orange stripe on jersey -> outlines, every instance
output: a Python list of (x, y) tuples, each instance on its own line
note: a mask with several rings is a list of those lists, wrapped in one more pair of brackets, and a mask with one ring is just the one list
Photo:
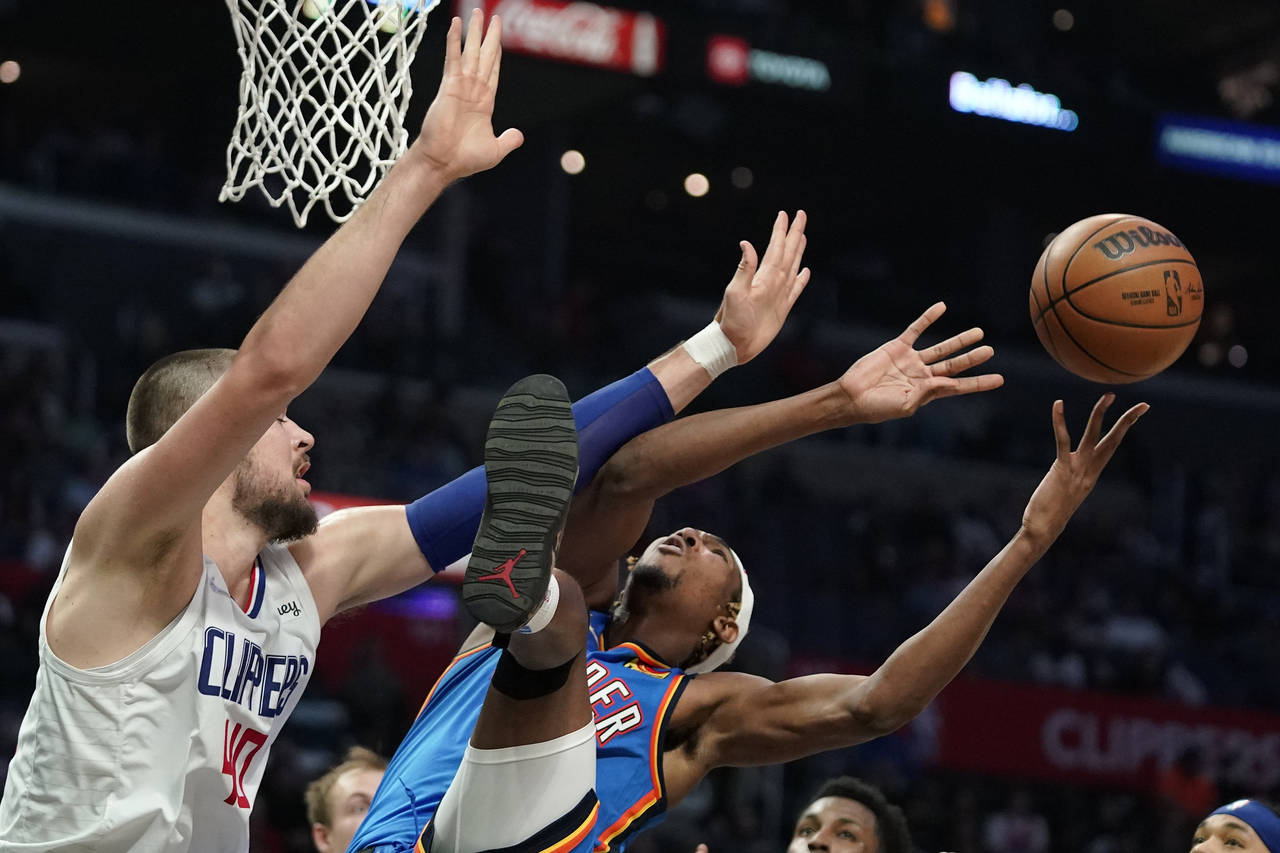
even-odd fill
[(611, 652), (620, 648), (624, 648), (632, 652), (643, 663), (647, 665), (667, 669), (672, 668), (668, 664), (655, 657), (638, 645), (630, 642), (625, 642), (609, 649)]
[(445, 668), (437, 679), (428, 693), (415, 717), (420, 715), (434, 694), (440, 684), (453, 667), (466, 658), (491, 647), (492, 643), (487, 643), (461, 653), (452, 660)]
[(653, 789), (619, 817), (615, 823), (602, 832), (594, 848), (595, 853), (604, 853), (611, 850), (610, 842), (621, 834), (638, 818), (660, 799), (658, 791)]
[[(431, 853), (424, 845), (422, 836), (420, 836), (414, 846), (414, 853)], [(424, 835), (425, 833), (425, 827), (424, 829)]]
[[(683, 673), (675, 678), (664, 695), (658, 707), (658, 724), (653, 727), (650, 745), (650, 765), (652, 784), (652, 789), (631, 807), (624, 812), (614, 824), (602, 831), (594, 848), (595, 853), (605, 853), (611, 849), (611, 842), (627, 830), (630, 825), (645, 814), (651, 807), (665, 796), (664, 785), (659, 773), (659, 743), (671, 702), (686, 677)], [(624, 644), (631, 648), (639, 649), (628, 644)], [(649, 655), (644, 656), (653, 660)]]
[(572, 834), (563, 840), (543, 849), (540, 853), (568, 853), (584, 840), (594, 826), (599, 810), (599, 802), (597, 801), (586, 818)]
[[(659, 725), (654, 726), (651, 736), (650, 752), (651, 774), (655, 790), (659, 790), (663, 787), (658, 765), (659, 759), (659, 740), (665, 725), (670, 704), (679, 686), (684, 680), (686, 676), (682, 674), (671, 683), (659, 706), (658, 711)], [(665, 791), (661, 792), (665, 795)]]

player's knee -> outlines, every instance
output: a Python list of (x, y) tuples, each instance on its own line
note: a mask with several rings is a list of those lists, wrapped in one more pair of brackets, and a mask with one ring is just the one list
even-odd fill
[(560, 631), (573, 632), (575, 636), (580, 634), (585, 636), (588, 625), (588, 617), (584, 594), (576, 580), (568, 573), (558, 568), (553, 570), (553, 574), (559, 587), (559, 600), (552, 621), (555, 630)]

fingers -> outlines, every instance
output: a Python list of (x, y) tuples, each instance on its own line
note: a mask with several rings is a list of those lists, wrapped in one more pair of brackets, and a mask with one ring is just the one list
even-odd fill
[(945, 313), (946, 308), (945, 303), (939, 302), (934, 304), (904, 330), (898, 338), (908, 345), (914, 347), (915, 342), (928, 327)]
[(1080, 442), (1079, 448), (1093, 448), (1098, 444), (1105, 413), (1115, 399), (1115, 393), (1108, 392), (1100, 397), (1093, 407)]
[(981, 328), (975, 327), (951, 337), (944, 341), (919, 352), (925, 364), (931, 365), (954, 353), (967, 348), (982, 340), (985, 334)]
[(781, 262), (784, 252), (784, 247), (788, 234), (788, 220), (785, 212), (780, 211), (776, 217), (770, 239), (760, 265), (782, 266)]
[(751, 244), (747, 241), (741, 241), (739, 245), (742, 251), (742, 255), (729, 284), (726, 291), (748, 288), (756, 271), (758, 262), (756, 252)]
[(1052, 419), (1056, 445), (1057, 457), (1064, 460), (1071, 452), (1071, 439), (1065, 423), (1064, 404), (1062, 400), (1056, 400), (1052, 406)]
[(499, 152), (498, 162), (523, 144), (524, 138), (520, 130), (513, 128), (509, 128), (497, 137)]
[(1097, 447), (1104, 465), (1110, 459), (1128, 431), (1139, 418), (1149, 410), (1149, 405), (1144, 402), (1135, 405), (1122, 415), (1098, 444)]
[(810, 268), (806, 267), (794, 278), (791, 289), (787, 297), (787, 302), (788, 308), (793, 305), (803, 291), (809, 281), (811, 276)]
[(469, 76), (476, 74), (479, 65), (482, 41), (484, 18), (480, 8), (475, 8), (469, 19), (466, 38), (464, 42), (461, 54), (461, 72)]
[(498, 71), (502, 66), (502, 18), (494, 15), (493, 22), (489, 24), (489, 34), (484, 41), (489, 42), (489, 36), (493, 38), (493, 56), (489, 60), (489, 87), (496, 91), (498, 87)]
[(447, 33), (444, 72), (445, 77), (458, 73), (460, 69), (461, 41), (461, 29), (462, 25), (460, 17), (453, 17)]
[(957, 378), (937, 377), (927, 381), (927, 396), (929, 400), (945, 397), (958, 396), (994, 390), (1004, 385), (1004, 377), (1000, 374), (983, 374), (978, 376)]
[(930, 365), (930, 369), (933, 375), (950, 377), (966, 370), (984, 363), (992, 358), (995, 350), (989, 345), (985, 345), (938, 363)]
[(788, 281), (794, 278), (797, 274), (804, 251), (807, 244), (807, 238), (804, 232), (807, 222), (807, 216), (804, 210), (798, 210), (787, 234), (784, 249), (784, 268), (789, 270)]
[(478, 63), (478, 75), (492, 84), (496, 84), (497, 69), (501, 55), (501, 38), (502, 32), (501, 19), (495, 14), (491, 19), (479, 50)]

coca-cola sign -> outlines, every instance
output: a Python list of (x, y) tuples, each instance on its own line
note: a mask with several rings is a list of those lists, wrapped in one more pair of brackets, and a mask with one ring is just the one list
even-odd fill
[(477, 7), (486, 15), (498, 14), (503, 21), (503, 48), (540, 57), (651, 76), (662, 69), (665, 31), (662, 21), (651, 14), (626, 11), (587, 2), (566, 2), (562, 0), (458, 0), (459, 14), (465, 18)]

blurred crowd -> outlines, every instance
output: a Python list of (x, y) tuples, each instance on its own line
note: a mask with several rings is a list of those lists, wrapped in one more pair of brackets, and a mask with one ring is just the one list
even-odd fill
[[(941, 609), (1015, 530), (1023, 502), (1050, 456), (1046, 412), (989, 401), (937, 402), (911, 423), (836, 432), (748, 462), (712, 480), (681, 490), (658, 506), (653, 532), (689, 523), (722, 533), (748, 560), (763, 607), (738, 665), (780, 679), (801, 659), (844, 660), (866, 672)], [(1138, 430), (1081, 516), (1041, 565), (1019, 587), (968, 671), (989, 678), (1173, 699), (1186, 704), (1280, 710), (1275, 635), (1278, 591), (1265, 577), (1280, 557), (1280, 482), (1274, 470), (1225, 464), (1206, 471), (1169, 463)], [(120, 305), (87, 335), (84, 326), (5, 320), (0, 340), (0, 440), (7, 456), (0, 488), (0, 646), (9, 665), (0, 693), (0, 751), (10, 752), (34, 676), (37, 621), (79, 511), (124, 456), (122, 413), (132, 377), (153, 357), (181, 343), (202, 303), (224, 306), (201, 320), (201, 342), (233, 344), (255, 286), (240, 282), (227, 262), (215, 260), (177, 289), (189, 301), (173, 323), (159, 311)], [(1188, 755), (1148, 794), (1092, 791), (932, 770), (914, 756), (909, 733), (783, 768), (718, 773), (649, 839), (635, 842), (639, 852), (685, 850), (704, 840), (715, 850), (779, 851), (799, 798), (827, 775), (850, 771), (875, 781), (906, 809), (921, 850), (1112, 852), (1177, 848), (1187, 818), (1220, 793), (1200, 756)], [(318, 436), (313, 479), (317, 488), (394, 499), (409, 499), (445, 482), (477, 461), (484, 403), (499, 392), (485, 377), (457, 375), (453, 367), (396, 382), (372, 372), (382, 340), (405, 318), (375, 310), (344, 362), (338, 383), (323, 384), (299, 401), (296, 417)], [(350, 744), (360, 742), (390, 753), (431, 676), (409, 684), (371, 645), (350, 672), (320, 672), (274, 753), (258, 811), (255, 849), (301, 851), (309, 844), (301, 797), (304, 785)], [(625, 319), (566, 308), (569, 317), (550, 318), (543, 352), (523, 355), (529, 366), (543, 358), (581, 393), (644, 362), (637, 344), (596, 360), (575, 357), (573, 344)], [(824, 352), (813, 336), (788, 335), (755, 367), (749, 392), (755, 399), (802, 390), (852, 355)], [(730, 384), (699, 407), (738, 402), (744, 386)], [(879, 472), (899, 472), (889, 486)]]
[[(1016, 592), (967, 671), (991, 679), (1174, 700), (1181, 704), (1280, 711), (1280, 623), (1280, 469), (1265, 448), (1271, 409), (1242, 389), (1218, 411), (1173, 388), (1134, 433), (1074, 525)], [(653, 533), (689, 523), (722, 534), (745, 557), (762, 607), (737, 665), (774, 678), (787, 677), (801, 660), (838, 660), (867, 672), (943, 608), (1016, 528), (1023, 504), (1052, 456), (1047, 401), (1034, 374), (1022, 374), (999, 397), (935, 403), (910, 422), (842, 431), (766, 455), (665, 499), (654, 516)], [(80, 510), (126, 455), (122, 413), (133, 380), (155, 357), (189, 346), (233, 346), (297, 264), (291, 256), (267, 261), (62, 231), (0, 219), (0, 656), (8, 664), (0, 688), (0, 756), (10, 756), (35, 674), (37, 622)], [(318, 437), (312, 479), (317, 489), (396, 500), (412, 499), (476, 465), (487, 408), (510, 381), (533, 369), (560, 374), (577, 396), (632, 370), (707, 321), (714, 302), (697, 302), (698, 316), (655, 309), (652, 294), (575, 274), (550, 297), (540, 271), (531, 270), (520, 240), (494, 228), (492, 238), (469, 252), (464, 331), (441, 333), (434, 322), (438, 293), (396, 273), (326, 380), (298, 401), (293, 415)], [(802, 798), (826, 777), (850, 772), (875, 782), (906, 811), (919, 849), (1011, 853), (1184, 850), (1190, 825), (1216, 802), (1246, 792), (1221, 789), (1204, 757), (1191, 749), (1141, 794), (941, 771), (919, 758), (910, 731), (876, 743), (777, 768), (717, 772), (658, 830), (634, 842), (635, 853), (684, 853), (703, 841), (714, 851), (781, 851)], [(410, 684), (369, 638), (355, 667), (319, 673), (272, 755), (255, 819), (254, 850), (295, 852), (310, 849), (302, 789), (352, 743), (391, 753), (433, 672)], [(216, 198), (216, 178), (178, 173), (142, 133), (53, 130), (19, 141), (15, 125), (0, 123), (19, 159), (0, 159), (0, 176), (51, 193), (94, 185), (99, 197), (192, 212), (183, 200)], [(874, 333), (846, 336), (820, 320), (836, 297), (815, 292), (768, 355), (718, 384), (696, 407), (743, 404), (804, 390), (839, 374)], [(1090, 398), (1075, 387), (1068, 414), (1077, 434)], [(849, 275), (886, 276), (877, 258), (862, 258)], [(468, 627), (447, 621), (451, 642)], [(356, 628), (342, 642), (363, 642)]]

